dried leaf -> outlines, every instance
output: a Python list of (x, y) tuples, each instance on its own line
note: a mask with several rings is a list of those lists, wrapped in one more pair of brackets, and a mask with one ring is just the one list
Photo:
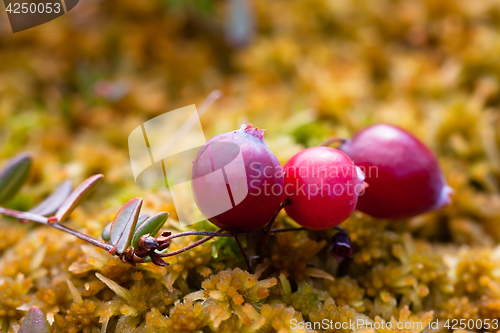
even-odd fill
[(83, 304), (83, 299), (81, 295), (74, 284), (70, 281), (72, 280), (67, 279), (66, 281), (72, 297), (74, 303), (79, 304), (79, 305)]
[(102, 281), (105, 284), (119, 296), (125, 300), (127, 301), (132, 299), (132, 296), (130, 292), (126, 289), (121, 286), (114, 281), (105, 277), (99, 273), (95, 273), (96, 277)]
[(79, 185), (70, 195), (63, 203), (57, 211), (55, 216), (59, 222), (61, 222), (70, 215), (72, 211), (92, 192), (103, 178), (103, 174), (98, 174), (88, 178)]
[(115, 250), (119, 253), (123, 253), (127, 248), (130, 244), (132, 237), (133, 231), (137, 222), (140, 210), (142, 206), (143, 199), (139, 197), (131, 200), (121, 207), (114, 220), (111, 227), (111, 231), (110, 235), (111, 243), (114, 247)]
[(307, 267), (304, 272), (305, 272), (305, 274), (310, 276), (313, 277), (326, 279), (332, 281), (334, 280), (334, 277), (328, 273), (320, 269), (311, 267)]
[(49, 333), (49, 325), (46, 319), (44, 314), (38, 307), (32, 306), (25, 317), (23, 322), (20, 328), (19, 333)]
[(37, 205), (28, 212), (44, 216), (48, 216), (55, 213), (61, 206), (67, 198), (68, 198), (72, 191), (72, 186), (71, 181), (67, 180), (61, 183), (57, 189), (53, 191), (50, 195)]
[(138, 242), (140, 237), (146, 234), (150, 234), (153, 238), (163, 226), (167, 219), (169, 214), (166, 212), (161, 212), (152, 216), (146, 220), (138, 227), (137, 226), (133, 236), (132, 242), (132, 246), (136, 249), (138, 248)]
[(32, 162), (31, 156), (24, 153), (17, 156), (10, 160), (4, 168), (0, 173), (0, 204), (8, 201), (17, 193), (20, 188), (24, 183), (28, 177)]

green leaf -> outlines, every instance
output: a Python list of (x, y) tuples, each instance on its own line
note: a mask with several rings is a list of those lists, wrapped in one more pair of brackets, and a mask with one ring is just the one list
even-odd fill
[(27, 212), (22, 212), (15, 210), (0, 207), (0, 214), (13, 217), (22, 220), (27, 220), (39, 222), (44, 224), (48, 222), (48, 218), (35, 214), (34, 214)]
[(149, 215), (147, 214), (140, 214), (136, 225), (134, 230), (134, 234), (140, 226), (149, 218)]
[(135, 230), (132, 241), (132, 247), (138, 250), (138, 242), (140, 237), (146, 234), (149, 234), (154, 237), (165, 223), (167, 219), (169, 214), (166, 212), (161, 212), (157, 214), (150, 217), (146, 220), (138, 227)]
[(68, 198), (72, 191), (72, 185), (70, 181), (67, 180), (61, 183), (57, 189), (53, 191), (50, 195), (37, 205), (28, 211), (31, 213), (36, 214), (44, 216), (48, 216), (55, 213), (61, 206), (67, 198)]
[[(102, 232), (101, 236), (105, 241), (109, 242), (111, 237), (111, 226), (113, 222), (111, 222), (107, 225), (106, 225)], [(136, 225), (134, 230), (134, 234), (140, 226), (149, 218), (149, 215), (147, 214), (140, 214)]]
[(57, 221), (61, 222), (68, 217), (75, 208), (95, 189), (104, 176), (102, 174), (98, 174), (92, 176), (88, 178), (79, 185), (70, 195), (63, 203), (56, 213)]
[(19, 333), (49, 333), (50, 328), (48, 323), (43, 312), (36, 306), (32, 306), (25, 317), (23, 322), (18, 332)]
[(111, 237), (111, 230), (112, 222), (105, 226), (102, 232), (101, 236), (104, 241), (109, 242)]
[(114, 220), (112, 224), (110, 234), (111, 244), (118, 253), (123, 253), (127, 249), (130, 244), (135, 226), (138, 220), (140, 210), (142, 206), (143, 199), (139, 197), (131, 200), (121, 207)]
[(4, 168), (0, 173), (0, 204), (8, 201), (17, 193), (20, 188), (28, 178), (32, 162), (32, 159), (30, 155), (24, 153), (17, 156), (10, 160)]

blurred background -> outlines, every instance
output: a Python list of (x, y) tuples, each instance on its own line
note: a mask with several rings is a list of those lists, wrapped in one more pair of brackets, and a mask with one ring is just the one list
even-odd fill
[[(369, 1), (357, 0), (257, 1), (235, 0), (222, 1), (132, 0), (84, 0), (69, 13), (46, 24), (0, 38), (0, 158), (7, 158), (22, 150), (34, 153), (39, 170), (39, 192), (67, 177), (79, 179), (98, 172), (106, 173), (108, 183), (141, 191), (133, 184), (127, 153), (127, 136), (141, 123), (165, 112), (191, 104), (199, 105), (212, 90), (220, 89), (225, 95), (201, 118), (206, 138), (235, 129), (246, 120), (266, 130), (266, 143), (282, 162), (304, 147), (318, 144), (332, 135), (347, 137), (366, 125), (377, 122), (397, 124), (416, 134), (439, 156), (449, 183), (457, 192), (453, 214), (458, 228), (470, 227), (484, 239), (500, 240), (499, 214), (500, 144), (499, 92), (500, 66), (500, 2), (493, 0), (471, 1), (393, 0)], [(25, 197), (18, 205), (30, 205)]]
[[(327, 257), (324, 238), (332, 234), (304, 233), (278, 237), (270, 251), (270, 274), (286, 272), (294, 287), (309, 277), (305, 266), (314, 267), (312, 277), (348, 274), (324, 286), (314, 281), (315, 293), (307, 291), (310, 300), (334, 298), (338, 305), (349, 304), (361, 313), (388, 319), (409, 304), (413, 311), (434, 310), (435, 318), (457, 318), (457, 310), (463, 318), (500, 318), (500, 211), (500, 2), (496, 0), (467, 1), (403, 0), (219, 0), (82, 0), (71, 12), (40, 26), (12, 34), (4, 17), (0, 24), (4, 33), (0, 38), (0, 165), (23, 150), (34, 154), (34, 172), (28, 183), (8, 206), (25, 211), (46, 196), (65, 178), (76, 184), (94, 173), (104, 173), (104, 181), (82, 206), (72, 214), (72, 227), (98, 238), (103, 226), (113, 219), (119, 206), (134, 197), (143, 196), (147, 213), (171, 212), (167, 228), (178, 228), (174, 207), (167, 191), (148, 191), (135, 186), (128, 156), (128, 134), (140, 124), (166, 112), (192, 104), (199, 106), (212, 91), (221, 90), (223, 94), (201, 118), (206, 138), (238, 128), (245, 121), (266, 130), (265, 142), (283, 163), (304, 147), (313, 146), (332, 136), (349, 137), (367, 125), (382, 122), (398, 125), (417, 135), (437, 155), (449, 185), (455, 189), (452, 204), (439, 211), (396, 223), (370, 218), (357, 212), (341, 225), (350, 233), (356, 251), (351, 266), (343, 271)], [(69, 278), (81, 292), (89, 309), (116, 296), (94, 277), (95, 270), (126, 287), (137, 284), (143, 275), (160, 280), (171, 291), (173, 285), (185, 294), (200, 289), (201, 280), (227, 267), (244, 267), (235, 244), (221, 239), (170, 261), (171, 266), (159, 271), (150, 265), (133, 268), (50, 229), (19, 225), (3, 217), (0, 226), (0, 275), (3, 281), (0, 287), (0, 317), (14, 328), (26, 313), (17, 308), (32, 300), (63, 330), (67, 322), (80, 325), (66, 284)], [(100, 322), (92, 316), (82, 324), (86, 332), (101, 331)], [(292, 304), (290, 300), (274, 289), (270, 297)], [(304, 318), (313, 310), (295, 305)], [(294, 225), (283, 216), (278, 225)]]

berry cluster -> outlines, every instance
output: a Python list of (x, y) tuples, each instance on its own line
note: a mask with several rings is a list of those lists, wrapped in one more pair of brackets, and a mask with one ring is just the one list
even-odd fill
[[(199, 151), (193, 166), (193, 192), (198, 207), (215, 225), (227, 231), (254, 231), (265, 227), (283, 206), (288, 215), (305, 228), (321, 230), (335, 227), (348, 218), (356, 208), (365, 213), (378, 218), (398, 219), (411, 217), (443, 206), (450, 201), (449, 194), (453, 191), (447, 185), (437, 160), (430, 150), (411, 134), (395, 126), (382, 124), (374, 125), (359, 132), (350, 140), (332, 140), (342, 142), (338, 149), (323, 146), (307, 148), (294, 156), (282, 167), (275, 156), (263, 141), (264, 131), (244, 123), (240, 129), (214, 137)], [(207, 175), (229, 164), (239, 152), (219, 148), (231, 142), (239, 149), (243, 158), (245, 173), (232, 172), (233, 168), (226, 168), (226, 184), (215, 184)], [(232, 203), (239, 196), (242, 188), (248, 189), (248, 195), (224, 212), (214, 216), (214, 202), (228, 192), (235, 194)]]
[[(340, 230), (333, 238), (329, 252), (339, 261), (352, 255), (349, 236), (339, 225), (357, 209), (374, 217), (394, 219), (408, 218), (443, 206), (450, 201), (449, 196), (452, 191), (447, 185), (436, 158), (418, 139), (402, 129), (388, 125), (375, 125), (362, 130), (350, 140), (330, 139), (322, 146), (305, 149), (294, 156), (282, 167), (278, 160), (263, 141), (264, 131), (244, 123), (240, 129), (214, 137), (200, 149), (193, 163), (192, 178), (193, 196), (198, 207), (208, 220), (220, 228), (217, 232), (191, 231), (174, 234), (160, 231), (168, 217), (168, 213), (161, 212), (152, 216), (140, 215), (143, 198), (133, 198), (118, 211), (114, 220), (102, 232), (103, 242), (69, 228), (61, 224), (99, 184), (104, 175), (93, 175), (73, 190), (70, 182), (65, 181), (47, 198), (27, 212), (0, 207), (0, 214), (11, 216), (22, 222), (34, 221), (71, 234), (113, 254), (132, 265), (151, 262), (159, 266), (169, 265), (163, 259), (186, 251), (215, 237), (234, 237), (251, 272), (250, 261), (238, 237), (243, 236), (265, 235), (260, 256), (263, 260), (269, 235), (273, 233), (294, 231), (306, 228), (317, 230), (333, 228)], [(8, 163), (0, 173), (0, 204), (9, 201), (28, 178), (32, 161), (30, 155), (21, 154)], [(303, 228), (271, 229), (276, 216), (282, 208)], [(175, 251), (169, 251), (170, 241), (175, 238), (193, 235), (206, 237)], [(336, 141), (342, 142), (338, 150), (326, 146)], [(219, 181), (221, 173), (225, 182)], [(212, 177), (218, 171), (219, 178)]]

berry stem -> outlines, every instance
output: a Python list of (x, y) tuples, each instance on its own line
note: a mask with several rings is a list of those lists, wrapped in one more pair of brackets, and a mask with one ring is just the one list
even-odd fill
[(220, 229), (216, 232), (212, 233), (208, 236), (201, 239), (185, 247), (175, 251), (166, 253), (155, 253), (156, 258), (157, 257), (163, 257), (161, 258), (173, 256), (184, 252), (188, 250), (204, 243), (216, 236), (217, 233), (221, 233), (219, 232), (223, 230), (221, 229)]
[(320, 146), (324, 146), (327, 147), (334, 143), (338, 143), (339, 142), (343, 144), (344, 143), (349, 140), (346, 140), (348, 139), (337, 137), (331, 137), (320, 144)]
[(290, 198), (286, 198), (280, 206), (277, 212), (271, 220), (266, 229), (265, 237), (264, 238), (261, 249), (260, 254), (260, 262), (262, 263), (264, 259), (266, 253), (268, 240), (271, 232), (271, 229), (273, 225), (275, 220), (282, 209), (286, 206), (291, 204)]
[[(239, 236), (248, 236), (261, 235), (265, 234), (266, 238), (271, 234), (285, 232), (304, 230), (306, 228), (295, 228), (273, 229), (269, 227), (265, 230), (249, 232), (236, 233), (223, 232), (222, 228), (214, 232), (192, 231), (180, 233), (166, 237), (165, 241), (180, 237), (195, 235), (207, 236), (185, 247), (178, 250), (166, 253), (158, 253), (156, 252), (152, 255), (158, 258), (163, 258), (177, 255), (197, 246), (202, 244), (215, 237), (234, 237), (244, 257), (250, 272), (252, 271), (248, 257), (239, 239)], [(70, 234), (93, 245), (109, 252), (113, 247), (109, 244), (101, 241), (65, 226), (58, 223), (57, 221), (51, 222), (49, 218), (36, 214), (9, 209), (0, 207), (0, 214), (16, 218), (22, 221), (24, 220), (28, 220), (42, 224)], [(285, 206), (286, 200), (280, 207), (279, 211), (273, 218), (269, 226), (271, 226), (279, 212)], [(121, 253), (114, 253), (120, 257)]]
[[(227, 237), (234, 237), (233, 233), (225, 232), (218, 232), (220, 231), (215, 232), (193, 231), (189, 231), (187, 232), (183, 232), (166, 237), (165, 240), (171, 240), (175, 238), (194, 235), (204, 236)], [(275, 229), (271, 229), (269, 233), (272, 234), (284, 232), (298, 231), (307, 229), (302, 227), (303, 228), (291, 228)], [(260, 231), (246, 232), (241, 232), (237, 234), (240, 236), (249, 236), (262, 235), (268, 232), (265, 230), (258, 230)]]
[(246, 252), (239, 239), (237, 229), (234, 229), (233, 232), (234, 237), (236, 242), (237, 243), (241, 253), (242, 253), (243, 256), (247, 266), (248, 270), (251, 274), (253, 274), (253, 270), (251, 266), (249, 258)]

